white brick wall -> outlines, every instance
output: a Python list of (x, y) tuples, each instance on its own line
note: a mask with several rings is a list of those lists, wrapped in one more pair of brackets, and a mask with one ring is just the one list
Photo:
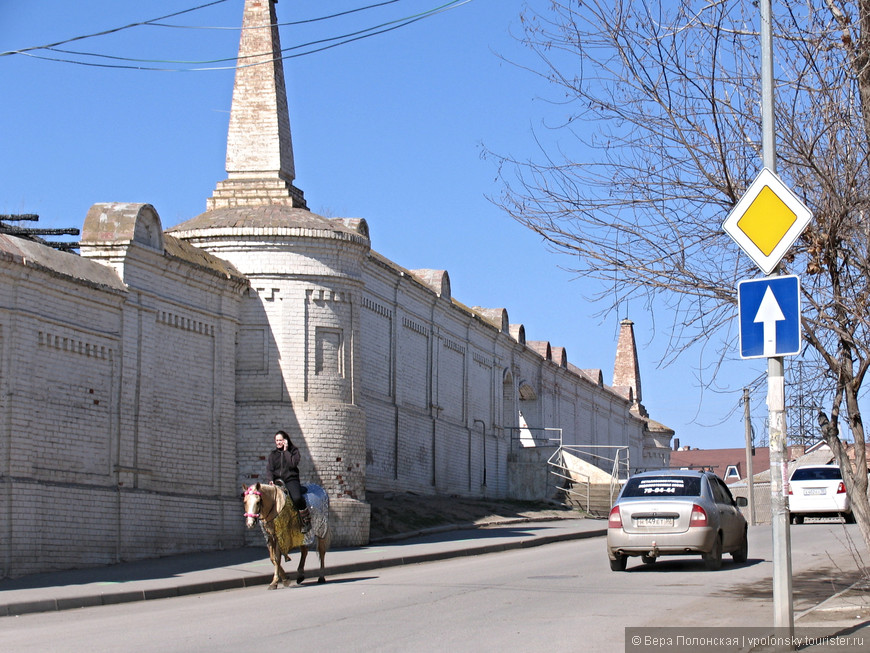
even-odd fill
[[(367, 416), (367, 486), (373, 489), (398, 489), (478, 496), (509, 496), (508, 461), (511, 445), (511, 427), (518, 427), (518, 410), (522, 410), (530, 427), (562, 428), (565, 444), (590, 444), (632, 447), (631, 458), (641, 461), (643, 423), (629, 412), (630, 404), (607, 388), (596, 385), (527, 348), (519, 347), (516, 341), (476, 315), (398, 267), (373, 255), (363, 269), (364, 281), (362, 332), (363, 360), (372, 364), (363, 366), (363, 391), (361, 400)], [(533, 401), (519, 400), (518, 389), (520, 382), (531, 384), (538, 397)], [(392, 372), (396, 379), (395, 397), (385, 390)], [(485, 456), (486, 485), (483, 484)]]
[(188, 551), (237, 546), (243, 541), (236, 483), (234, 384), (226, 376), (226, 359), (232, 364), (241, 280), (228, 280), (134, 243), (93, 250), (89, 254), (124, 274), (107, 287), (105, 269), (99, 263), (70, 255), (46, 253), (30, 244), (32, 259), (0, 256), (0, 394), (2, 398), (0, 498), (0, 576), (10, 576)]
[[(118, 214), (114, 233), (83, 247), (84, 258), (58, 259), (77, 265), (75, 275), (0, 256), (0, 456), (1, 465), (0, 554), (3, 576), (259, 542), (260, 534), (244, 531), (238, 498), (241, 485), (262, 480), (275, 430), (285, 429), (302, 452), (301, 478), (324, 486), (332, 501), (334, 546), (368, 542), (370, 508), (365, 502), (366, 488), (496, 497), (511, 496), (511, 448), (520, 409), (530, 426), (562, 428), (565, 444), (629, 445), (634, 461), (642, 458), (643, 423), (629, 412), (629, 403), (613, 391), (540, 356), (473, 311), (438, 293), (450, 286), (436, 273), (424, 280), (370, 252), (366, 239), (328, 231), (237, 228), (178, 234), (221, 260), (186, 253), (168, 234), (162, 238), (179, 256), (160, 251), (161, 240), (152, 232), (159, 219), (149, 206), (108, 204), (100, 211)], [(13, 519), (13, 512), (38, 493), (38, 512), (29, 520)], [(535, 400), (520, 399), (520, 383), (534, 388)], [(118, 273), (114, 282), (105, 275), (106, 267)]]

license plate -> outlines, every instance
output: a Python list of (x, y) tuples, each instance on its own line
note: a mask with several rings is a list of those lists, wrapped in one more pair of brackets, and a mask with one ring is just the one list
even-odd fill
[(826, 492), (824, 488), (804, 488), (804, 496), (813, 495), (824, 495)]
[(674, 525), (674, 518), (654, 517), (652, 518), (636, 518), (636, 526), (643, 527), (661, 527), (666, 526), (670, 527)]

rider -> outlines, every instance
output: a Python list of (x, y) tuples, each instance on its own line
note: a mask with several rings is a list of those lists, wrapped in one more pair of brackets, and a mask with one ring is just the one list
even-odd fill
[(309, 509), (300, 485), (298, 465), (300, 460), (300, 453), (298, 448), (292, 444), (286, 432), (279, 430), (275, 435), (275, 442), (276, 448), (269, 455), (267, 460), (266, 479), (272, 485), (278, 480), (282, 481), (288, 492), (293, 505), (299, 513), (302, 533), (307, 533), (310, 529), (310, 516)]

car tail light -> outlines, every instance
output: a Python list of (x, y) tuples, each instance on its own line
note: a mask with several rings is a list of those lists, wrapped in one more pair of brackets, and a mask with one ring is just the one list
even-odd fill
[(787, 493), (789, 495), (793, 495), (793, 490), (789, 483)]
[(838, 486), (836, 493), (841, 494), (846, 493), (846, 489), (845, 485), (843, 481), (841, 481)]
[(706, 511), (700, 506), (695, 503), (692, 507), (689, 526), (692, 527), (702, 527), (708, 525), (708, 520)]
[(614, 506), (611, 510), (609, 514), (608, 524), (608, 528), (622, 528), (622, 523), (621, 514), (618, 506)]

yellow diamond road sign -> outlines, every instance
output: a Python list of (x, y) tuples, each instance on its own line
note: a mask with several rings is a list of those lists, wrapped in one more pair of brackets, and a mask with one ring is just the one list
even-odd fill
[(765, 274), (770, 274), (793, 244), (812, 218), (812, 214), (785, 184), (768, 168), (764, 168), (738, 202), (723, 224), (723, 228), (748, 255)]

